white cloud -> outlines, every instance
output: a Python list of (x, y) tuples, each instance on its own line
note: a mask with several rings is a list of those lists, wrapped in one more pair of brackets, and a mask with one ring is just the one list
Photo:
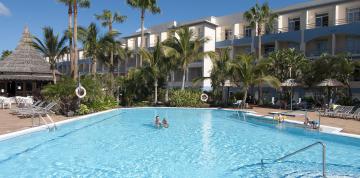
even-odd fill
[(10, 16), (11, 14), (10, 10), (2, 3), (0, 1), (0, 16)]

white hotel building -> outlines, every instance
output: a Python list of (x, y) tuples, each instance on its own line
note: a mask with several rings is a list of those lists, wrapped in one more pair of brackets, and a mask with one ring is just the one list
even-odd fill
[[(346, 52), (354, 59), (360, 58), (360, 0), (316, 0), (272, 10), (279, 15), (277, 21), (274, 25), (274, 31), (264, 33), (262, 37), (262, 55), (265, 56), (269, 53), (275, 50), (285, 48), (295, 48), (304, 53), (308, 58), (316, 60), (322, 53), (327, 53), (333, 55)], [(180, 22), (174, 21), (162, 24), (156, 25), (146, 29), (145, 34), (146, 47), (150, 48), (154, 46), (158, 40), (163, 41), (167, 39), (169, 30), (175, 27), (187, 26), (193, 30), (197, 35), (209, 38), (210, 40), (204, 44), (203, 51), (214, 51), (219, 48), (232, 47), (232, 57), (240, 53), (257, 53), (257, 35), (254, 29), (250, 28), (248, 23), (243, 17), (243, 13), (236, 14), (221, 16), (212, 16), (191, 21), (185, 22)], [(208, 58), (203, 58), (193, 63), (189, 66), (186, 78), (186, 87), (198, 87), (206, 90), (211, 88), (211, 81), (207, 80), (196, 86), (193, 86), (192, 79), (202, 76), (208, 77), (212, 68), (212, 61)], [(124, 37), (124, 43), (129, 49), (134, 50), (140, 47), (140, 33), (137, 32), (129, 36)], [(119, 73), (124, 74), (130, 69), (139, 65), (139, 57), (135, 55), (122, 64)], [(171, 81), (171, 86), (176, 87), (181, 87), (182, 75), (181, 71), (176, 71), (172, 74)], [(360, 93), (360, 82), (353, 81), (354, 93)], [(83, 62), (84, 66), (80, 66), (80, 71), (85, 72), (90, 71), (90, 66), (85, 66), (86, 64), (90, 65), (90, 62)], [(66, 62), (59, 66), (59, 71), (66, 71)], [(99, 72), (107, 69), (100, 64), (98, 68)]]

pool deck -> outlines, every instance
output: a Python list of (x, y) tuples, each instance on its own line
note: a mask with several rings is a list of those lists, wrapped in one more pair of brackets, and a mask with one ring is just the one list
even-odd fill
[[(321, 117), (321, 124), (324, 125), (341, 128), (343, 129), (341, 132), (347, 133), (360, 135), (360, 121), (348, 119), (333, 118), (327, 117)], [(260, 115), (269, 115), (270, 112), (288, 112), (288, 110), (284, 110), (268, 108), (256, 107), (256, 106), (252, 108), (254, 109), (250, 109), (250, 111), (253, 111)], [(304, 122), (304, 116), (297, 116), (295, 117), (287, 117), (287, 120), (291, 120), (295, 121)], [(318, 120), (318, 114), (314, 112), (308, 112), (308, 116), (313, 120)]]
[[(0, 109), (0, 135), (9, 133), (26, 129), (32, 128), (32, 119), (30, 118), (21, 118), (15, 115), (11, 114), (11, 110), (7, 109)], [(68, 118), (63, 116), (55, 115), (51, 115), (52, 119), (56, 122), (65, 120), (70, 118)], [(35, 119), (33, 120), (36, 122), (39, 120)]]
[[(32, 122), (31, 118), (19, 118), (18, 116), (11, 114), (9, 109), (0, 109), (0, 135), (27, 129), (32, 128)], [(321, 124), (324, 125), (341, 128), (344, 130), (340, 131), (344, 133), (355, 134), (360, 135), (360, 121), (352, 120), (348, 119), (348, 120), (336, 118), (321, 117)], [(267, 108), (257, 107), (256, 106), (249, 110), (253, 111), (260, 115), (269, 115), (270, 112), (287, 112), (287, 110), (283, 110)], [(53, 120), (56, 122), (67, 120), (72, 118), (56, 115), (52, 115)], [(302, 122), (304, 121), (304, 116), (298, 116), (294, 117), (287, 117), (287, 120)], [(317, 113), (313, 112), (309, 112), (308, 115), (311, 119), (315, 120), (319, 119)]]

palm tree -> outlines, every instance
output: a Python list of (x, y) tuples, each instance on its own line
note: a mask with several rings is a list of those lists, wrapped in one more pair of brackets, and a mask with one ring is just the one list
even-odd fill
[(232, 48), (228, 47), (226, 48), (221, 48), (217, 50), (216, 55), (215, 55), (211, 57), (212, 63), (213, 66), (209, 77), (203, 77), (195, 78), (193, 82), (197, 83), (197, 82), (206, 80), (207, 79), (211, 79), (211, 84), (213, 89), (214, 97), (220, 98), (221, 101), (223, 105), (225, 102), (224, 90), (226, 81), (230, 79), (231, 77), (231, 65), (230, 65), (233, 60), (230, 56), (231, 49)]
[[(74, 71), (75, 68), (77, 69), (77, 62), (75, 67), (75, 65), (74, 60), (74, 49), (72, 35), (73, 35), (72, 30), (72, 22), (73, 8), (74, 0), (58, 0), (58, 2), (65, 4), (68, 8), (68, 28), (67, 33), (69, 41), (70, 58), (71, 64), (70, 62), (71, 74), (75, 80), (76, 78), (77, 72)], [(76, 3), (81, 7), (86, 8), (90, 7), (90, 0), (78, 0)]]
[[(274, 52), (270, 53), (269, 57), (265, 60), (263, 61), (266, 61), (268, 66), (268, 73), (278, 78), (279, 80), (284, 81), (290, 78), (290, 76), (295, 79), (301, 79), (303, 75), (303, 73), (302, 69), (308, 61), (304, 55), (303, 53), (299, 52), (294, 49), (282, 49)], [(291, 68), (291, 74), (289, 74), (289, 68)]]
[(168, 54), (171, 55), (175, 58), (179, 60), (181, 67), (180, 67), (183, 72), (182, 85), (181, 89), (184, 90), (185, 86), (186, 74), (188, 67), (189, 64), (195, 61), (211, 55), (215, 53), (211, 52), (203, 52), (202, 50), (203, 44), (209, 39), (205, 38), (199, 38), (192, 30), (187, 27), (182, 27), (174, 32), (171, 37), (167, 40), (166, 45), (170, 47), (175, 50), (173, 50)]
[(3, 51), (2, 51), (1, 55), (0, 60), (3, 60), (7, 57), (12, 54), (12, 51), (10, 50), (5, 50)]
[(125, 50), (122, 46), (121, 42), (115, 39), (120, 34), (117, 32), (113, 31), (110, 33), (108, 33), (104, 36), (100, 38), (99, 43), (100, 48), (99, 49), (99, 58), (107, 64), (108, 64), (110, 71), (109, 69), (109, 73), (110, 81), (109, 79), (110, 86), (109, 93), (113, 93), (114, 88), (113, 63), (113, 62), (108, 60), (111, 60), (111, 55), (113, 54), (115, 55), (117, 59), (125, 59), (126, 57)]
[(56, 85), (56, 64), (57, 60), (63, 56), (67, 52), (67, 48), (65, 44), (67, 39), (66, 36), (59, 37), (59, 33), (55, 35), (52, 28), (50, 27), (45, 27), (44, 29), (43, 27), (43, 32), (44, 38), (43, 36), (43, 41), (36, 37), (33, 37), (34, 41), (33, 39), (32, 45), (35, 49), (39, 50), (48, 60), (50, 64), (50, 68), (52, 72), (54, 85), (55, 83)]
[[(102, 14), (97, 15), (96, 13), (95, 15), (96, 19), (101, 21), (103, 23), (101, 23), (103, 27), (108, 27), (108, 32), (111, 33), (113, 32), (113, 23), (123, 23), (127, 17), (125, 16), (120, 15), (120, 13), (116, 12), (114, 14), (109, 10), (105, 9)], [(111, 51), (110, 56), (110, 73), (111, 71), (113, 75), (114, 68), (113, 70), (114, 56), (114, 51)]]
[(87, 29), (80, 30), (80, 41), (82, 41), (84, 50), (84, 56), (90, 58), (92, 62), (91, 71), (92, 75), (94, 76), (96, 75), (97, 65), (97, 56), (99, 52), (100, 47), (100, 43), (99, 30), (96, 25), (95, 23), (91, 23), (88, 27)]
[(78, 3), (83, 2), (84, 4), (85, 2), (88, 8), (90, 5), (90, 0), (82, 0), (76, 1), (78, 0), (73, 0), (74, 18), (74, 28), (73, 39), (74, 57), (74, 71), (73, 78), (76, 79), (78, 78), (78, 57), (77, 40), (78, 40), (77, 37), (78, 24), (77, 20), (78, 12)]
[(230, 72), (231, 66), (230, 68), (230, 63), (233, 59), (230, 56), (230, 54), (231, 48), (222, 48), (216, 53), (218, 53), (215, 57), (211, 58), (213, 65), (213, 67), (210, 76), (213, 88), (215, 93), (219, 91), (219, 87), (221, 87), (221, 99), (222, 103), (225, 103), (225, 98), (223, 94), (224, 93), (225, 85), (226, 81), (230, 79)]
[[(257, 2), (254, 6), (244, 13), (244, 17), (248, 22), (252, 28), (256, 30), (258, 38), (258, 59), (259, 61), (262, 57), (261, 43), (261, 39), (264, 27), (267, 30), (272, 30), (275, 20), (278, 16), (272, 12), (268, 4), (269, 3), (264, 3), (264, 4), (260, 6)], [(261, 99), (262, 91), (262, 83), (259, 83), (258, 87), (259, 95), (259, 104), (262, 104), (262, 97)]]
[[(141, 14), (141, 48), (143, 48), (145, 47), (144, 34), (144, 26), (145, 12), (148, 11), (154, 14), (160, 13), (161, 11), (158, 5), (157, 4), (157, 0), (127, 0), (127, 4), (134, 8), (139, 9)], [(142, 66), (142, 58), (140, 55), (140, 66)]]
[(260, 76), (256, 74), (256, 66), (254, 57), (251, 55), (240, 55), (235, 58), (231, 65), (231, 69), (233, 81), (237, 83), (238, 86), (242, 86), (244, 93), (243, 99), (244, 103), (246, 102), (248, 91), (250, 87), (251, 86), (260, 83), (266, 83), (270, 86), (275, 88), (279, 88), (280, 86), (280, 82), (276, 77), (269, 75), (264, 76)]
[(158, 41), (156, 45), (153, 50), (150, 51), (144, 48), (140, 48), (139, 50), (139, 54), (143, 56), (143, 59), (149, 64), (144, 67), (148, 74), (147, 76), (150, 76), (154, 81), (154, 93), (155, 91), (154, 98), (154, 103), (155, 105), (158, 101), (158, 82), (161, 75), (160, 66), (161, 65), (160, 63), (165, 59), (164, 57), (164, 53), (162, 44)]
[(277, 14), (274, 14), (271, 10), (268, 4), (269, 3), (264, 3), (264, 4), (260, 6), (257, 2), (255, 6), (254, 6), (244, 13), (243, 17), (247, 20), (251, 27), (257, 31), (258, 39), (258, 60), (261, 59), (261, 38), (264, 27), (267, 30), (272, 30), (273, 28), (274, 23), (277, 17)]

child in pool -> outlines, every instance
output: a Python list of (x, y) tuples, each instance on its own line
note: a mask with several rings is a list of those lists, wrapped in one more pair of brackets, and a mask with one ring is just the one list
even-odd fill
[(159, 128), (161, 127), (161, 123), (160, 118), (159, 116), (156, 116), (155, 121), (155, 125), (158, 129)]
[(162, 121), (162, 124), (164, 128), (168, 128), (169, 126), (168, 122), (165, 117)]

